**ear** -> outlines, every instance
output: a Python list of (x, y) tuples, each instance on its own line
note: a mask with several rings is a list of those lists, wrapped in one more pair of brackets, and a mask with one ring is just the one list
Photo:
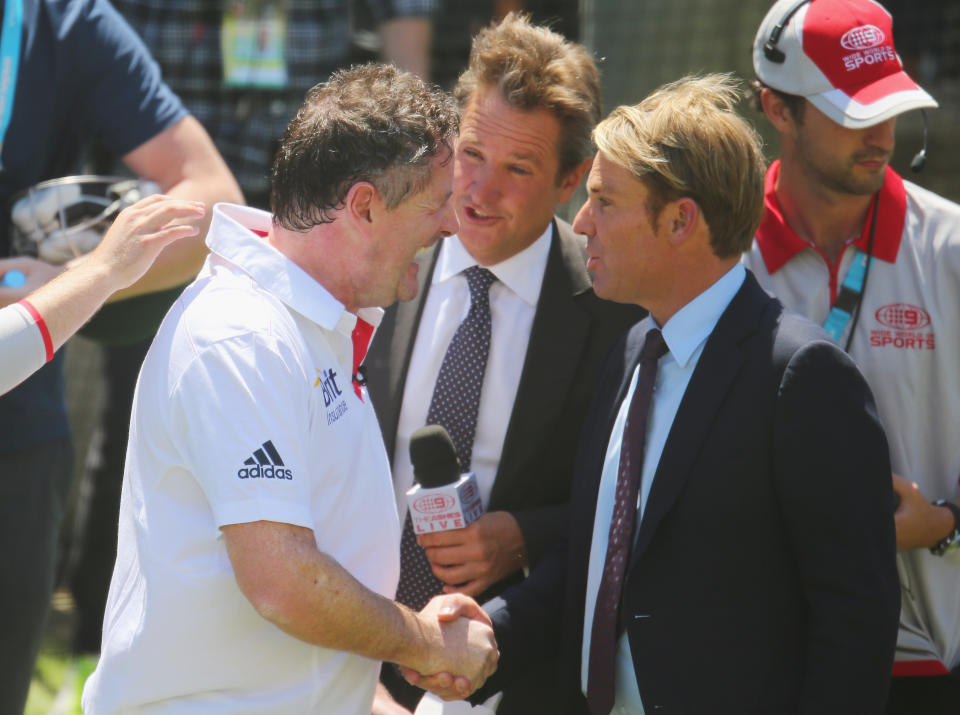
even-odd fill
[(379, 196), (375, 187), (368, 181), (359, 181), (351, 186), (344, 200), (344, 213), (352, 222), (361, 225), (372, 223), (376, 205), (379, 201)]
[(575, 167), (562, 178), (559, 186), (560, 190), (559, 203), (566, 203), (571, 197), (582, 181), (584, 176), (589, 170), (593, 161), (593, 157), (589, 157)]
[(761, 103), (764, 114), (779, 133), (784, 134), (792, 133), (796, 124), (795, 120), (786, 103), (778, 96), (768, 88), (763, 88), (760, 95)]
[(680, 246), (693, 235), (702, 219), (701, 211), (696, 201), (688, 197), (683, 197), (664, 206), (660, 220), (664, 229), (667, 233), (668, 241), (675, 246)]

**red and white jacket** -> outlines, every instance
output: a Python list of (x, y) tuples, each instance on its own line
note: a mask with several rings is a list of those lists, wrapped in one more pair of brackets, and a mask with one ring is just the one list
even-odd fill
[[(960, 241), (960, 206), (905, 180), (888, 168), (879, 199), (872, 263), (850, 352), (871, 385), (889, 442), (893, 469), (898, 474), (917, 483), (927, 499), (956, 498), (960, 493)], [(903, 602), (894, 675), (941, 674), (960, 665), (960, 551), (938, 558), (922, 548), (900, 553), (898, 560)], [(838, 261), (831, 265), (813, 245), (800, 238), (785, 222), (774, 192), (780, 162), (774, 162), (766, 176), (764, 217), (751, 248), (742, 260), (766, 289), (779, 297), (785, 306), (822, 325), (858, 249), (867, 251), (870, 218), (861, 236), (852, 240)], [(841, 338), (841, 346), (846, 344), (852, 320)]]

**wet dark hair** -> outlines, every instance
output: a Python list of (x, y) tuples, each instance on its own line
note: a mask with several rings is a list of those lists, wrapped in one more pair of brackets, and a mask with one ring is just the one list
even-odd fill
[(389, 65), (371, 63), (336, 72), (327, 80), (309, 90), (304, 103), (285, 131), (271, 170), (271, 207), (275, 223), (289, 230), (306, 231), (316, 225), (333, 222), (332, 211), (342, 208), (347, 193), (356, 182), (367, 181), (374, 185), (389, 209), (395, 208), (407, 197), (422, 190), (429, 181), (431, 160), (443, 153), (452, 158), (452, 142), (458, 130), (458, 113), (452, 97), (437, 87), (428, 85), (416, 76)]

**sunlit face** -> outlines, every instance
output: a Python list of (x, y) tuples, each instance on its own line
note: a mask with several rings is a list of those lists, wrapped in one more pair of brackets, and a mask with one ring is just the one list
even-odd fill
[(667, 267), (669, 244), (664, 226), (655, 226), (648, 215), (647, 204), (648, 192), (644, 184), (624, 168), (597, 153), (587, 180), (588, 199), (574, 219), (573, 230), (587, 236), (588, 270), (592, 273), (594, 291), (599, 297), (617, 302), (638, 304), (648, 308), (663, 293), (665, 285), (670, 279)]
[(385, 214), (386, 220), (380, 225), (363, 258), (367, 264), (368, 279), (378, 292), (378, 299), (367, 302), (372, 305), (388, 305), (397, 300), (410, 300), (416, 296), (418, 289), (417, 275), (418, 265), (413, 262), (417, 251), (432, 245), (440, 238), (457, 233), (458, 225), (452, 199), (453, 161), (448, 151), (441, 151), (431, 163), (431, 178), (426, 187), (416, 194), (409, 196), (397, 206)]
[(576, 187), (557, 182), (559, 159), (557, 154), (561, 127), (556, 117), (547, 110), (520, 111), (506, 103), (494, 87), (481, 86), (469, 101), (461, 121), (457, 147), (454, 186), (455, 202), (460, 223), (458, 236), (470, 254), (482, 265), (492, 265), (507, 259), (528, 247), (547, 229), (558, 204), (567, 201)]
[(805, 173), (812, 183), (840, 194), (869, 195), (877, 191), (883, 184), (886, 167), (890, 160), (895, 144), (894, 136), (896, 117), (864, 129), (852, 129), (844, 127), (834, 122), (808, 102), (804, 108), (801, 122), (794, 122), (792, 137), (797, 157)]

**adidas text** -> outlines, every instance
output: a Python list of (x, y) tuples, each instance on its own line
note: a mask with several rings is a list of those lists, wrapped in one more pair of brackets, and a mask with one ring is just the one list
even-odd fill
[(279, 467), (275, 467), (271, 465), (256, 465), (249, 467), (244, 467), (237, 471), (239, 479), (256, 478), (271, 478), (292, 480), (293, 476), (291, 469)]

